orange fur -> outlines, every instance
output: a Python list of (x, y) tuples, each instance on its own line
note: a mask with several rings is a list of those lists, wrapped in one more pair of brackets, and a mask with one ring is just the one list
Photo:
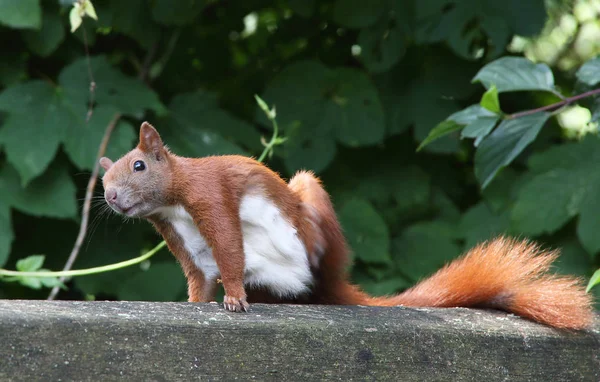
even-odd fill
[[(271, 303), (286, 302), (325, 304), (431, 307), (483, 307), (501, 309), (558, 328), (583, 329), (593, 320), (592, 300), (577, 278), (548, 274), (549, 268), (558, 253), (543, 251), (535, 244), (501, 237), (478, 246), (405, 292), (391, 297), (370, 297), (349, 281), (347, 270), (349, 250), (329, 196), (315, 176), (307, 171), (298, 172), (287, 184), (274, 172), (255, 160), (240, 156), (217, 156), (197, 159), (179, 157), (168, 150), (153, 127), (144, 122), (140, 130), (140, 142), (136, 148), (114, 163), (105, 157), (100, 162), (107, 172), (102, 180), (106, 190), (111, 189), (110, 198), (113, 208), (125, 214), (147, 218), (164, 238), (187, 276), (189, 301), (207, 301), (213, 299), (216, 280), (210, 280), (195, 266), (178, 235), (169, 222), (153, 212), (160, 207), (180, 205), (192, 216), (195, 225), (212, 250), (226, 292), (225, 305), (228, 309), (239, 311), (247, 307), (246, 301)], [(315, 282), (310, 294), (281, 299), (261, 289), (246, 291), (244, 287), (244, 252), (239, 212), (241, 198), (248, 193), (258, 193), (270, 199), (295, 228), (307, 251)], [(135, 162), (144, 160), (147, 169), (138, 173), (133, 170)]]
[(533, 243), (501, 237), (479, 245), (405, 292), (391, 297), (371, 297), (349, 282), (345, 272), (347, 253), (347, 247), (328, 195), (322, 188), (319, 181), (309, 173), (302, 172), (290, 181), (290, 188), (299, 194), (304, 202), (313, 206), (321, 216), (323, 230), (327, 243), (317, 288), (313, 302), (326, 304), (386, 306), (435, 307), (475, 307), (500, 309), (556, 328), (582, 329), (590, 325), (593, 319), (592, 296), (586, 293), (581, 280), (572, 277), (549, 274), (549, 268), (558, 255), (557, 251), (544, 251)]

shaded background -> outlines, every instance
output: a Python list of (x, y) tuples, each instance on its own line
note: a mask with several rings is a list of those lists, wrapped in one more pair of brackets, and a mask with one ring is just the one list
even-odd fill
[[(270, 136), (270, 125), (254, 101), (254, 93), (277, 107), (277, 118), (287, 140), (267, 163), (287, 179), (301, 167), (317, 171), (331, 195), (353, 250), (352, 278), (372, 294), (384, 294), (403, 290), (476, 243), (499, 233), (533, 237), (549, 247), (564, 249), (556, 270), (588, 277), (599, 267), (600, 242), (582, 244), (579, 233), (582, 229), (595, 230), (600, 204), (582, 195), (600, 195), (600, 179), (594, 166), (597, 138), (586, 138), (585, 149), (552, 118), (532, 145), (482, 192), (473, 172), (473, 143), (453, 134), (435, 142), (416, 154), (417, 146), (437, 124), (452, 113), (480, 100), (484, 87), (470, 82), (482, 65), (505, 55), (520, 55), (552, 65), (557, 84), (566, 95), (577, 90), (573, 71), (600, 52), (599, 2), (595, 1), (447, 0), (300, 0), (248, 1), (93, 0), (99, 21), (86, 18), (75, 34), (69, 31), (70, 0), (0, 1), (0, 259), (0, 267), (14, 269), (17, 260), (36, 253), (46, 255), (44, 268), (61, 269), (75, 241), (85, 189), (104, 130), (116, 113), (123, 114), (108, 145), (108, 155), (114, 160), (134, 146), (139, 125), (145, 119), (154, 125), (174, 152), (187, 156), (235, 153), (258, 156), (262, 150), (261, 136)], [(186, 300), (185, 281), (179, 266), (166, 250), (146, 263), (114, 272), (73, 279), (59, 298), (91, 299)], [(161, 241), (149, 224), (101, 214), (103, 202), (99, 198), (92, 209), (90, 230), (74, 268), (78, 269), (116, 262), (138, 256)], [(561, 170), (561, 158), (578, 156), (578, 162), (545, 186), (555, 193), (543, 198), (526, 186), (541, 173), (539, 162), (550, 163), (545, 170)], [(531, 109), (557, 100), (552, 94), (501, 94), (502, 109), (509, 112)], [(45, 298), (49, 291), (28, 289), (15, 283), (1, 283), (0, 298)], [(583, 228), (578, 215), (584, 210), (598, 212), (587, 219)], [(90, 100), (90, 70), (96, 86)], [(596, 119), (595, 99), (588, 105)], [(532, 213), (514, 213), (516, 205)], [(93, 111), (88, 123), (85, 119), (91, 104)]]

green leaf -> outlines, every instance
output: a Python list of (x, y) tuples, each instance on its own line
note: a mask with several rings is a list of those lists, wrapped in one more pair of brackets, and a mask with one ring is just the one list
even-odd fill
[(42, 284), (41, 279), (36, 277), (18, 277), (17, 280), (20, 284), (26, 287), (37, 290), (42, 288)]
[[(94, 167), (98, 150), (106, 129), (108, 125), (114, 117), (117, 112), (116, 108), (110, 106), (99, 106), (95, 108), (92, 118), (87, 123), (83, 120), (78, 124), (73, 124), (69, 126), (64, 142), (64, 148), (69, 157), (78, 168), (90, 170)], [(105, 155), (110, 158), (118, 158), (127, 152), (132, 148), (136, 135), (134, 130), (130, 124), (121, 120), (113, 130)]]
[(45, 259), (45, 255), (33, 255), (26, 258), (18, 260), (16, 263), (16, 269), (21, 272), (33, 272), (39, 270), (43, 264)]
[(581, 243), (590, 255), (594, 255), (600, 251), (600, 238), (597, 232), (597, 228), (600, 224), (600, 206), (597, 200), (597, 196), (600, 191), (600, 175), (596, 170), (596, 164), (600, 159), (600, 140), (596, 137), (587, 137), (580, 143), (572, 143), (555, 147), (533, 156), (529, 162), (529, 167), (536, 174), (522, 186), (512, 212), (513, 227), (518, 230), (527, 234), (537, 235), (543, 233), (551, 233), (557, 231), (575, 216), (579, 215), (579, 220), (577, 224), (577, 235)]
[(600, 82), (600, 57), (597, 57), (584, 63), (579, 69), (576, 73), (576, 76), (579, 81), (586, 84), (586, 85), (593, 86)]
[(179, 264), (173, 262), (167, 263), (163, 262), (154, 264), (146, 271), (139, 271), (122, 282), (117, 293), (117, 297), (121, 300), (144, 301), (175, 301), (185, 294), (186, 286), (186, 280)]
[(183, 2), (181, 2), (174, 6), (172, 0), (155, 0), (152, 4), (152, 17), (159, 23), (170, 26), (174, 25), (177, 26), (183, 26), (192, 23), (194, 20), (200, 13), (204, 7), (206, 2), (205, 0), (190, 0)]
[[(348, 68), (330, 69), (315, 61), (300, 61), (285, 68), (270, 82), (265, 92), (261, 97), (267, 104), (276, 106), (278, 121), (284, 136), (289, 138), (285, 145), (286, 157), (286, 167), (295, 168), (297, 164), (288, 162), (301, 158), (309, 158), (312, 166), (302, 165), (315, 171), (320, 171), (327, 167), (334, 155), (332, 151), (319, 151), (323, 149), (332, 150), (335, 146), (333, 139), (351, 147), (375, 144), (381, 142), (385, 133), (385, 123), (383, 109), (376, 89), (365, 74), (355, 69)], [(257, 110), (257, 119), (267, 126), (271, 126), (261, 110)]]
[(385, 126), (383, 109), (376, 89), (365, 74), (357, 70), (348, 68), (338, 68), (335, 74), (335, 80), (337, 88), (327, 105), (327, 110), (324, 116), (323, 124), (331, 125), (339, 142), (351, 147), (374, 144), (379, 142), (384, 138)]
[(501, 113), (501, 111), (498, 96), (498, 91), (495, 85), (492, 85), (483, 95), (480, 103), (482, 107), (494, 113)]
[[(455, 112), (457, 108), (456, 102), (447, 100), (433, 99), (426, 105), (420, 106), (415, 116), (414, 136), (417, 141), (425, 140), (431, 130), (440, 124), (448, 114)], [(449, 135), (439, 137), (433, 142), (429, 143), (426, 147), (426, 151), (436, 153), (456, 153), (459, 148), (459, 143), (458, 134)]]
[(134, 39), (138, 42), (145, 48), (149, 49), (161, 37), (161, 29), (159, 25), (154, 22), (151, 8), (145, 0), (110, 0), (110, 15), (106, 19), (113, 21), (107, 26)]
[[(12, 243), (14, 239), (14, 236), (12, 228), (11, 210), (6, 200), (0, 200), (0, 267), (3, 267), (6, 262), (10, 253)], [(0, 183), (2, 180), (0, 177)]]
[(416, 150), (419, 151), (429, 143), (450, 133), (463, 128), (468, 129), (468, 135), (461, 131), (461, 138), (468, 137), (477, 138), (475, 145), (477, 146), (480, 140), (484, 138), (493, 128), (496, 122), (500, 118), (480, 105), (472, 105), (462, 110), (454, 113), (445, 120), (440, 123), (434, 128)]
[(90, 83), (89, 70), (93, 73), (96, 86), (94, 97), (95, 102), (99, 105), (115, 107), (119, 111), (128, 115), (136, 115), (148, 108), (160, 114), (165, 113), (165, 108), (160, 101), (156, 93), (144, 85), (141, 81), (124, 75), (110, 64), (104, 55), (90, 58), (91, 69), (88, 68), (87, 58), (83, 57), (64, 68), (59, 75), (59, 83), (64, 88), (65, 96), (69, 103), (75, 106), (87, 105), (90, 97), (89, 91)]
[[(65, 290), (67, 289), (65, 285), (61, 282), (60, 281), (59, 277), (39, 277), (38, 279), (43, 286), (47, 288), (52, 288), (56, 286), (60, 287), (60, 288)], [(47, 269), (40, 269), (37, 271), (45, 272), (50, 271)]]
[(355, 198), (348, 201), (344, 204), (338, 215), (348, 241), (355, 257), (367, 263), (374, 264), (387, 264), (391, 262), (389, 247), (389, 234), (387, 226), (377, 211), (367, 201)]
[(10, 113), (0, 131), (0, 145), (4, 146), (8, 161), (19, 171), (22, 185), (26, 185), (45, 170), (54, 157), (61, 142), (64, 138), (67, 127), (74, 123), (74, 116), (69, 108), (65, 106), (62, 94), (48, 83), (41, 81), (32, 81), (7, 88), (0, 95), (0, 110)]
[(39, 0), (0, 0), (0, 24), (4, 24), (12, 28), (30, 28), (39, 29), (41, 22), (41, 16), (42, 12)]
[(586, 292), (588, 292), (595, 286), (599, 284), (600, 284), (600, 269), (598, 269), (593, 275), (590, 279), (586, 289)]
[(175, 96), (169, 105), (170, 117), (179, 124), (195, 130), (197, 134), (208, 134), (215, 139), (207, 139), (203, 138), (193, 142), (197, 146), (197, 150), (205, 155), (224, 153), (244, 153), (240, 146), (255, 148), (260, 146), (260, 135), (254, 127), (243, 120), (239, 119), (220, 107), (216, 96), (202, 91), (190, 93), (185, 93)]
[(76, 188), (69, 176), (67, 168), (59, 165), (50, 166), (48, 170), (41, 176), (37, 178), (26, 187), (22, 188), (19, 181), (19, 177), (14, 168), (5, 163), (0, 170), (0, 198), (21, 211), (32, 215), (53, 217), (58, 218), (72, 218), (77, 214), (76, 193)]
[(304, 169), (310, 169), (317, 173), (325, 170), (335, 157), (337, 152), (337, 147), (334, 138), (327, 134), (328, 132), (323, 130), (319, 130), (313, 133), (304, 129), (296, 128), (288, 131), (285, 135), (288, 139), (281, 149), (284, 153), (285, 165), (289, 173), (294, 173), (299, 170)]
[(460, 253), (460, 248), (456, 243), (456, 239), (458, 234), (456, 225), (439, 222), (425, 222), (413, 225), (403, 231), (400, 237), (396, 238), (393, 243), (394, 260), (398, 268), (414, 282), (415, 282), (431, 274), (448, 262), (457, 257)]
[(385, 8), (385, 1), (381, 0), (361, 1), (363, 0), (337, 0), (334, 5), (333, 14), (333, 20), (342, 26), (350, 28), (362, 28), (370, 26), (376, 22)]
[(492, 131), (494, 127), (497, 123), (500, 118), (498, 117), (480, 117), (472, 122), (464, 128), (461, 132), (461, 138), (475, 138), (474, 145), (476, 147), (478, 147), (482, 140)]
[(541, 112), (514, 119), (506, 120), (502, 121), (498, 127), (488, 136), (482, 141), (477, 150), (475, 156), (475, 174), (481, 185), (482, 189), (486, 187), (500, 169), (510, 164), (536, 137), (546, 121), (551, 115), (545, 112)]
[[(406, 45), (404, 41), (404, 32), (403, 25), (395, 19), (389, 20), (386, 14), (381, 21), (368, 28), (362, 29), (358, 36), (358, 44), (361, 48), (360, 60), (370, 72), (378, 73), (388, 70), (398, 62), (404, 55), (406, 51)], [(394, 13), (397, 17), (400, 15)]]
[(452, 120), (460, 124), (464, 125), (468, 125), (476, 121), (481, 118), (490, 117), (497, 117), (497, 115), (485, 108), (478, 104), (474, 104), (460, 111), (454, 113), (448, 117), (448, 120)]
[(0, 84), (7, 87), (17, 83), (25, 79), (27, 75), (26, 68), (28, 58), (28, 54), (24, 52), (20, 52), (17, 54), (12, 54), (7, 52), (0, 55)]
[(491, 211), (486, 204), (480, 202), (465, 212), (461, 219), (460, 226), (460, 230), (465, 240), (465, 248), (471, 248), (481, 242), (502, 234), (508, 234), (510, 226), (510, 212), (506, 210), (498, 214)]
[(417, 149), (417, 151), (421, 151), (424, 147), (433, 141), (452, 132), (462, 129), (464, 125), (459, 124), (454, 121), (450, 120), (446, 120), (439, 123), (420, 144)]
[(43, 19), (42, 28), (38, 31), (25, 31), (23, 34), (23, 39), (30, 50), (39, 56), (46, 57), (53, 53), (60, 44), (64, 40), (65, 34), (63, 25), (59, 16), (57, 13), (45, 13)]
[(532, 90), (533, 91), (537, 90), (554, 91), (554, 78), (551, 69), (545, 64), (535, 64), (527, 59), (519, 57), (503, 57), (486, 65), (477, 73), (472, 82), (480, 81), (488, 90), (495, 85), (500, 93), (502, 92)]

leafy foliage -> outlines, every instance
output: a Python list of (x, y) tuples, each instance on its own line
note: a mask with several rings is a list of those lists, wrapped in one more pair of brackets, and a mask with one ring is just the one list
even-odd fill
[[(352, 278), (371, 293), (384, 294), (401, 291), (482, 240), (498, 234), (527, 235), (552, 247), (564, 247), (557, 270), (590, 277), (600, 265), (600, 241), (593, 228), (598, 227), (600, 179), (595, 173), (599, 138), (585, 135), (596, 131), (600, 105), (596, 97), (580, 101), (590, 111), (588, 120), (570, 126), (577, 134), (568, 133), (566, 123), (554, 119), (556, 108), (520, 116), (515, 113), (559, 102), (558, 94), (567, 97), (588, 91), (600, 83), (598, 58), (581, 59), (582, 67), (570, 72), (553, 65), (581, 49), (581, 33), (573, 46), (564, 43), (564, 58), (539, 62), (508, 54), (507, 47), (522, 39), (544, 39), (568, 14), (549, 17), (543, 1), (417, 0), (303, 0), (245, 1), (232, 7), (221, 1), (93, 0), (93, 18), (87, 5), (73, 13), (73, 0), (0, 0), (0, 35), (8, 42), (0, 59), (0, 267), (32, 270), (41, 268), (40, 257), (28, 257), (43, 252), (46, 268), (61, 269), (76, 237), (85, 186), (106, 126), (119, 115), (106, 152), (114, 160), (135, 145), (137, 127), (146, 119), (155, 125), (172, 151), (184, 156), (201, 156), (232, 153), (256, 156), (262, 152), (261, 136), (271, 136), (271, 122), (255, 104), (255, 93), (275, 108), (284, 144), (276, 147), (268, 165), (288, 179), (301, 167), (316, 171), (331, 195), (353, 252)], [(61, 297), (163, 300), (185, 299), (185, 278), (172, 256), (163, 251), (141, 266), (74, 279)], [(152, 247), (159, 239), (146, 222), (125, 223), (93, 208), (90, 229), (75, 268), (98, 266), (132, 258)], [(44, 298), (45, 292), (2, 282), (2, 296)], [(14, 279), (34, 289), (51, 284), (52, 280)], [(71, 34), (70, 13), (81, 17), (81, 25)], [(97, 186), (97, 205), (102, 207), (101, 186)]]

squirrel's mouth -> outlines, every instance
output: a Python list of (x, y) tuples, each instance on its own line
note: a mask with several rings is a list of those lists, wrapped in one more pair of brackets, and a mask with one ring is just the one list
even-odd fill
[(128, 216), (134, 216), (135, 211), (139, 205), (141, 203), (136, 203), (127, 207), (123, 207), (121, 206), (117, 203), (112, 203), (111, 205), (115, 211), (121, 214)]

